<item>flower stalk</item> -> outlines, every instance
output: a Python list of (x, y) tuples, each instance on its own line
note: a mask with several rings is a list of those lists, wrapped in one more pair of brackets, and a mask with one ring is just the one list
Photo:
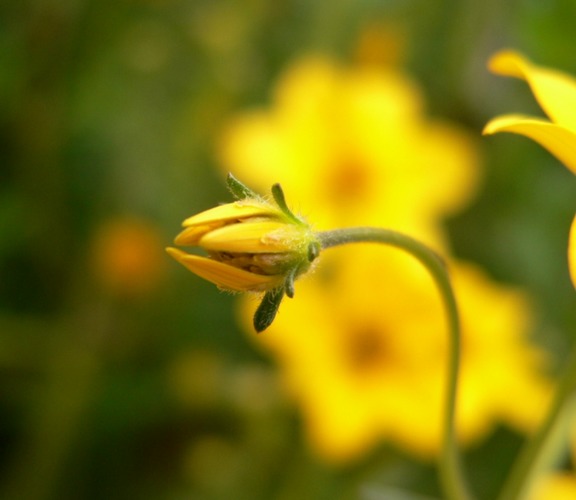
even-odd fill
[(566, 368), (558, 385), (554, 399), (544, 420), (532, 438), (528, 440), (516, 461), (498, 499), (499, 500), (522, 500), (528, 497), (537, 479), (552, 466), (558, 457), (559, 452), (566, 447), (566, 440), (571, 419), (576, 411), (576, 346), (574, 346), (566, 364)]
[(448, 389), (446, 394), (445, 409), (443, 420), (443, 444), (440, 465), (441, 481), (447, 500), (467, 500), (471, 498), (462, 473), (461, 461), (458, 449), (455, 420), (461, 352), (461, 331), (458, 307), (447, 269), (443, 261), (436, 253), (420, 242), (410, 237), (397, 232), (381, 228), (365, 227), (358, 227), (319, 232), (317, 236), (323, 249), (351, 243), (378, 243), (392, 246), (407, 252), (418, 260), (427, 270), (434, 280), (443, 301), (448, 321), (449, 341), (449, 354), (447, 370)]

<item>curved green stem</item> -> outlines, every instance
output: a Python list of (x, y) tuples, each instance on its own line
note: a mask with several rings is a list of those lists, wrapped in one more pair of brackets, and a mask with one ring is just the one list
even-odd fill
[(386, 229), (367, 227), (341, 229), (316, 233), (323, 249), (350, 243), (379, 243), (394, 246), (407, 252), (421, 262), (432, 276), (438, 288), (444, 303), (448, 320), (450, 347), (450, 353), (448, 361), (448, 388), (445, 405), (445, 413), (443, 423), (443, 445), (440, 466), (441, 481), (447, 498), (451, 500), (468, 500), (470, 496), (462, 475), (455, 428), (455, 417), (461, 342), (460, 323), (458, 309), (455, 297), (446, 267), (440, 257), (425, 245), (405, 235)]
[(569, 418), (575, 410), (576, 382), (576, 345), (567, 361), (567, 367), (560, 381), (553, 401), (546, 417), (536, 433), (526, 444), (514, 466), (510, 475), (500, 495), (499, 500), (520, 500), (527, 497), (536, 479), (546, 470), (550, 468), (566, 441), (567, 428), (569, 424)]

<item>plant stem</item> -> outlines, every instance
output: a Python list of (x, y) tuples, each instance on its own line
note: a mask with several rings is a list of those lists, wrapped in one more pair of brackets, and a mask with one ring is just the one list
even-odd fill
[(535, 434), (526, 444), (521, 452), (501, 493), (499, 500), (521, 500), (527, 497), (536, 479), (546, 470), (550, 467), (565, 443), (570, 417), (576, 409), (575, 393), (576, 389), (576, 345), (567, 361), (567, 366), (558, 385), (555, 396), (547, 415)]
[(449, 333), (448, 382), (448, 387), (445, 404), (445, 413), (443, 421), (443, 445), (440, 466), (441, 481), (447, 500), (469, 500), (470, 496), (462, 474), (455, 427), (455, 418), (460, 358), (461, 336), (459, 315), (456, 300), (447, 270), (443, 262), (439, 256), (425, 245), (410, 237), (397, 232), (385, 229), (368, 227), (356, 227), (320, 232), (316, 234), (324, 249), (348, 243), (379, 243), (396, 247), (409, 253), (421, 263), (433, 277), (444, 303), (448, 320)]

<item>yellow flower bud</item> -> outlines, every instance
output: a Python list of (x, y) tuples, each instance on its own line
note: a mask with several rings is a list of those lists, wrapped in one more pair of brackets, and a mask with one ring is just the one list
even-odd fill
[[(293, 293), (293, 280), (308, 269), (318, 252), (319, 244), (310, 227), (286, 208), (281, 189), (277, 185), (272, 189), (276, 204), (266, 201), (256, 195), (210, 209), (187, 219), (183, 223), (184, 229), (175, 239), (175, 245), (198, 247), (208, 253), (206, 257), (186, 253), (176, 248), (166, 248), (169, 254), (188, 269), (222, 289), (234, 291), (268, 291), (280, 289), (291, 297)], [(243, 194), (254, 194), (244, 190)]]

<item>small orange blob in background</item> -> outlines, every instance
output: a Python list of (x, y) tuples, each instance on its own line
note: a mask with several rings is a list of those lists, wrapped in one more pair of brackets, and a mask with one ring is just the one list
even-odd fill
[(144, 297), (152, 293), (160, 284), (165, 273), (165, 256), (163, 252), (163, 241), (158, 228), (151, 221), (130, 217), (123, 217), (104, 222), (95, 232), (92, 249), (93, 257), (93, 270), (96, 276), (96, 280), (109, 293), (130, 298)]

